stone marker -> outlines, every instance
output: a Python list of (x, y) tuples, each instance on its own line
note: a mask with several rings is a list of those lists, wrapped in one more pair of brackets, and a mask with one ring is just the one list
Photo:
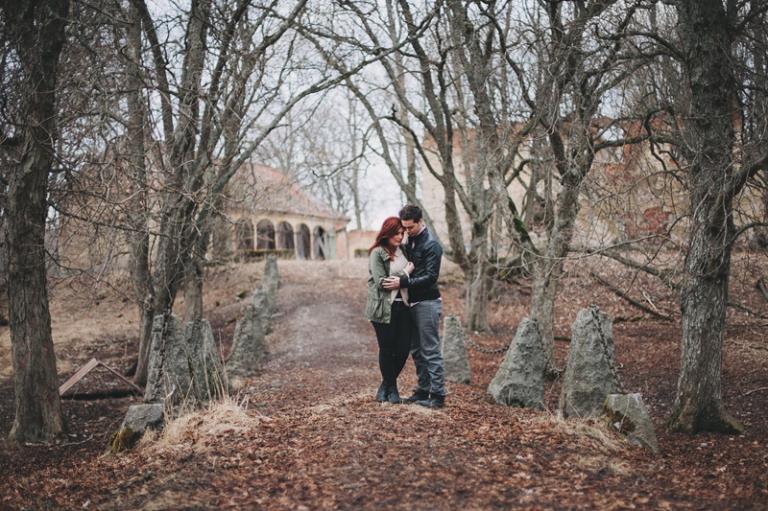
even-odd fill
[(157, 403), (145, 404), (133, 405), (129, 408), (123, 421), (122, 428), (129, 427), (135, 433), (142, 433), (148, 429), (161, 430), (164, 425), (164, 408), (162, 404)]
[(452, 382), (470, 384), (470, 369), (467, 350), (465, 340), (466, 334), (459, 318), (453, 315), (449, 315), (444, 318), (443, 333), (441, 341), (441, 349), (444, 361), (445, 379)]
[(615, 367), (614, 350), (614, 342), (612, 332), (612, 321), (610, 315), (601, 311), (593, 306), (580, 312), (572, 326), (571, 344), (559, 405), (560, 412), (566, 417), (595, 417), (600, 415), (607, 395), (623, 392)]
[(190, 352), (190, 358), (194, 384), (197, 386), (197, 392), (202, 401), (206, 401), (226, 395), (229, 391), (229, 383), (220, 358), (210, 323), (207, 319), (200, 318), (192, 322), (187, 323), (185, 327), (185, 336)]
[(277, 257), (274, 255), (269, 255), (266, 260), (264, 272), (262, 279), (262, 288), (271, 288), (274, 292), (281, 286), (281, 282), (278, 271), (277, 264)]
[(154, 318), (147, 385), (144, 399), (144, 403), (163, 403), (166, 407), (166, 412), (174, 415), (184, 407), (194, 407), (203, 402), (226, 393), (228, 387), (214, 341), (210, 325), (207, 320), (200, 319), (184, 327), (180, 319), (174, 315), (167, 316), (159, 315)]
[(650, 415), (639, 393), (631, 394), (610, 394), (604, 402), (603, 413), (613, 427), (617, 428), (621, 433), (625, 434), (630, 442), (647, 448), (655, 453), (659, 453), (659, 447)]
[(543, 346), (541, 325), (534, 319), (524, 318), (519, 326), (499, 369), (488, 387), (488, 391), (499, 404), (510, 406), (543, 410), (544, 385), (543, 376), (545, 361)]
[(252, 304), (254, 307), (256, 313), (255, 318), (264, 335), (268, 335), (271, 331), (271, 317), (275, 309), (276, 299), (274, 293), (260, 289), (255, 289), (252, 295)]
[(264, 335), (267, 335), (271, 330), (271, 318), (277, 308), (277, 297), (272, 289), (265, 289), (259, 288), (253, 290), (253, 295), (251, 295), (251, 302), (258, 316), (264, 331)]
[(186, 341), (184, 328), (180, 319), (174, 315), (167, 316), (167, 322), (164, 315), (159, 315), (154, 318), (153, 323), (148, 372), (148, 380), (144, 398), (144, 403), (162, 403), (174, 410), (184, 403), (196, 401), (189, 362), (190, 356)]
[[(233, 376), (245, 376), (253, 374), (257, 371), (258, 364), (265, 352), (265, 321), (268, 326), (269, 317), (263, 306), (260, 310), (252, 303), (246, 307), (245, 316), (236, 324), (232, 347), (228, 357), (226, 366), (228, 375)], [(264, 293), (258, 290), (254, 295), (258, 292), (264, 297)]]
[(128, 409), (120, 430), (110, 436), (109, 443), (111, 451), (117, 453), (134, 447), (147, 429), (161, 430), (164, 425), (164, 406), (158, 402), (154, 404), (147, 404), (133, 405)]

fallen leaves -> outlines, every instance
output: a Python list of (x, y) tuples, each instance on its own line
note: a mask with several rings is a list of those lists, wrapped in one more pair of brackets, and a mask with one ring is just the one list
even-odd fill
[[(746, 437), (703, 435), (693, 438), (668, 433), (661, 425), (674, 397), (678, 332), (649, 320), (616, 326), (617, 358), (626, 365), (622, 375), (626, 387), (642, 389), (655, 421), (662, 455), (655, 456), (605, 429), (598, 421), (563, 420), (554, 413), (502, 407), (486, 400), (485, 389), (501, 360), (471, 351), (472, 386), (451, 385), (446, 409), (431, 410), (414, 405), (377, 404), (372, 398), (378, 384), (375, 337), (363, 318), (364, 279), (339, 282), (325, 277), (357, 271), (353, 265), (332, 269), (324, 263), (285, 278), (279, 300), (286, 314), (276, 320), (268, 358), (259, 376), (241, 381), (239, 399), (184, 416), (169, 424), (164, 433), (145, 440), (137, 450), (118, 456), (102, 457), (110, 424), (118, 423), (131, 399), (84, 403), (66, 403), (75, 433), (96, 432), (93, 441), (60, 447), (14, 448), (0, 445), (0, 508), (107, 509), (493, 509), (497, 508), (654, 509), (758, 508), (768, 501), (768, 459), (764, 447), (768, 442), (768, 413), (746, 395), (727, 403), (739, 412), (750, 412), (755, 425)], [(504, 345), (526, 304), (518, 300), (492, 306), (492, 316), (510, 323), (508, 329), (482, 339), (490, 346)], [(768, 371), (731, 371), (725, 390), (757, 388), (768, 385)], [(570, 299), (591, 300), (575, 280), (565, 285), (561, 315), (568, 320), (578, 304)], [(768, 366), (766, 350), (739, 350), (738, 365)], [(446, 314), (461, 313), (460, 287), (444, 289)], [(546, 404), (555, 411), (560, 388), (558, 381), (546, 388)], [(416, 384), (410, 361), (401, 380), (401, 392)], [(649, 294), (661, 309), (670, 306), (661, 291)], [(0, 385), (3, 401), (12, 401), (12, 388)], [(563, 361), (567, 345), (558, 342), (558, 358)], [(336, 310), (353, 311), (339, 319)]]

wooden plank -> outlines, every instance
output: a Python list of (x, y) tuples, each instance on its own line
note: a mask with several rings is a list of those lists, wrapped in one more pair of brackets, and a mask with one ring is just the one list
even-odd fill
[(93, 357), (90, 361), (79, 370), (68, 380), (60, 386), (59, 391), (60, 396), (62, 395), (79, 381), (87, 374), (101, 363)]
[(113, 369), (94, 358), (93, 358), (79, 370), (68, 380), (60, 386), (59, 391), (60, 397), (77, 383), (86, 375), (95, 368), (100, 365), (105, 368), (124, 382), (141, 395), (144, 395), (142, 389)]
[(108, 366), (106, 364), (99, 362), (100, 364), (135, 390), (141, 395), (145, 395), (141, 388), (136, 385), (132, 382), (125, 378), (124, 376)]

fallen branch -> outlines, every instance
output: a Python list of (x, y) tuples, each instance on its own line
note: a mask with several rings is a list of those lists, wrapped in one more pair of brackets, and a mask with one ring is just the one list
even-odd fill
[(69, 446), (80, 445), (89, 441), (93, 439), (93, 435), (92, 433), (89, 437), (79, 442), (68, 442), (60, 444), (59, 447)]
[(62, 396), (62, 399), (77, 401), (93, 401), (107, 399), (116, 399), (135, 396), (142, 396), (142, 393), (132, 388), (127, 389), (122, 389), (107, 391), (101, 391), (69, 394), (65, 396)]
[(761, 388), (757, 388), (742, 394), (742, 396), (746, 396), (752, 394), (752, 393), (764, 390), (768, 390), (768, 387), (759, 387)]
[(760, 292), (766, 301), (768, 301), (768, 287), (767, 289), (764, 281), (763, 278), (759, 278), (756, 283), (756, 287)]
[(640, 321), (645, 317), (640, 314), (638, 314), (628, 317), (621, 317), (623, 316), (616, 317), (613, 321), (615, 325), (615, 323), (626, 322), (635, 322)]
[(768, 316), (763, 315), (752, 310), (736, 302), (728, 301), (727, 306), (738, 309), (758, 318), (763, 319), (768, 319)]
[(658, 313), (629, 297), (623, 292), (593, 272), (590, 272), (590, 276), (594, 278), (601, 284), (606, 287), (618, 296), (637, 308), (651, 315), (663, 320), (672, 321), (673, 318)]

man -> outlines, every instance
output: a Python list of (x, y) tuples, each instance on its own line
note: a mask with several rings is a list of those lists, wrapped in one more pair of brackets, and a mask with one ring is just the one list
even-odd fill
[(437, 240), (427, 228), (422, 218), (422, 210), (416, 205), (405, 205), (399, 213), (402, 224), (408, 235), (408, 258), (416, 266), (410, 276), (400, 277), (389, 277), (383, 285), (385, 289), (392, 290), (402, 288), (408, 288), (412, 325), (411, 354), (415, 363), (418, 380), (417, 390), (406, 400), (427, 407), (441, 408), (445, 406), (445, 392), (444, 365), (440, 347), (439, 328), (442, 311), (441, 297), (437, 283), (441, 265), (442, 249)]

